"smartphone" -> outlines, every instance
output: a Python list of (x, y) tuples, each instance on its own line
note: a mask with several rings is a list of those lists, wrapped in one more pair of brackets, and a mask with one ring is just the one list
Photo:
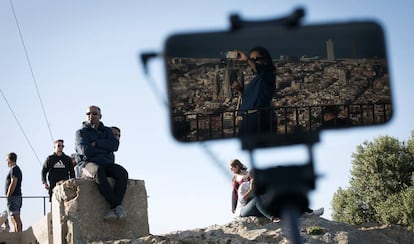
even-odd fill
[(237, 51), (228, 51), (226, 54), (226, 59), (236, 59), (238, 58), (238, 54)]

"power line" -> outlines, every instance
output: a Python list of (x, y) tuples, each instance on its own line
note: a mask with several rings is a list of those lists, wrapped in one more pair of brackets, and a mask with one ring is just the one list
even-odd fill
[(15, 20), (19, 35), (25, 54), (31, 74), (34, 85), (40, 102), (43, 113), (43, 115), (45, 119), (49, 133), (52, 143), (54, 140), (54, 138), (51, 131), (50, 125), (48, 121), (47, 115), (45, 110), (43, 102), (41, 98), (40, 93), (38, 88), (37, 83), (31, 63), (27, 50), (23, 37), (17, 17), (12, 1), (13, 0), (9, 0), (13, 14)]
[(2, 90), (3, 89), (0, 89), (0, 93), (1, 93), (4, 99), (17, 123), (26, 140), (30, 147), (32, 151), (36, 157), (40, 165), (42, 165), (40, 160), (32, 145), (23, 128), (14, 112), (7, 99)]
[[(142, 62), (144, 66), (144, 71), (149, 85), (152, 90), (152, 91), (156, 96), (158, 98), (161, 100), (163, 106), (165, 106), (168, 110), (168, 103), (167, 99), (162, 96), (157, 87), (155, 84), (155, 80), (149, 75), (147, 67), (147, 63), (150, 58), (154, 58), (160, 56), (160, 54), (154, 53), (145, 53), (141, 55)], [(224, 174), (226, 178), (231, 179), (232, 177), (231, 175), (226, 168), (221, 162), (217, 156), (213, 153), (205, 142), (203, 142), (200, 144), (203, 149), (205, 154), (208, 155), (214, 164), (218, 169), (220, 171)]]
[(210, 157), (212, 161), (218, 169), (220, 171), (224, 174), (227, 179), (232, 179), (232, 175), (228, 172), (227, 168), (224, 166), (223, 165), (219, 159), (210, 149), (205, 142), (201, 142), (201, 146), (204, 150), (206, 154)]

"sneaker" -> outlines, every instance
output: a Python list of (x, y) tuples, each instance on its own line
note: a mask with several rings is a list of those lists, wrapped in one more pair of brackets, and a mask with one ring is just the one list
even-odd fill
[(127, 214), (124, 208), (120, 205), (118, 205), (114, 210), (115, 213), (118, 219), (122, 219), (126, 218)]
[(110, 221), (111, 222), (116, 221), (118, 217), (116, 213), (115, 209), (111, 209), (104, 217), (105, 222), (106, 221)]
[(316, 216), (320, 216), (323, 215), (324, 211), (324, 208), (318, 208), (320, 209), (313, 210), (312, 214)]
[(275, 217), (271, 217), (270, 221), (271, 219), (271, 222), (275, 223), (279, 223), (280, 221), (280, 219)]

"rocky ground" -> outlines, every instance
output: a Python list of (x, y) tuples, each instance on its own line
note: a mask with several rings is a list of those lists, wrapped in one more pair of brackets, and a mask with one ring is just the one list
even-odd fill
[[(266, 243), (275, 243), (286, 244), (291, 243), (288, 238), (289, 230), (284, 225), (283, 220), (277, 223), (271, 222), (264, 218), (250, 217), (245, 218), (239, 218), (225, 225), (215, 225), (205, 228), (182, 231), (177, 231), (161, 235), (151, 235), (131, 240), (124, 240), (93, 242), (93, 244), (147, 244), (151, 243), (182, 244), (198, 243), (219, 244)], [(411, 232), (400, 226), (395, 226), (372, 224), (366, 224), (362, 226), (354, 226), (329, 220), (315, 216), (309, 216), (300, 218), (300, 229), (303, 242), (311, 244), (330, 243), (346, 244), (351, 243), (414, 243), (414, 232)]]

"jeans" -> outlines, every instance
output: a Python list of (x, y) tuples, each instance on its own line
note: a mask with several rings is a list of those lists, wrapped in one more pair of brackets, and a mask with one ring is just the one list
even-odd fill
[(262, 207), (258, 202), (256, 198), (252, 198), (245, 206), (242, 207), (240, 214), (241, 217), (254, 216), (259, 217), (263, 217), (263, 216), (269, 219), (272, 219), (272, 215), (271, 217)]
[[(112, 209), (121, 204), (126, 191), (128, 180), (128, 173), (121, 165), (115, 164), (97, 164), (92, 162), (88, 162), (85, 166), (85, 168), (93, 178), (97, 184), (100, 192), (109, 204), (111, 209)], [(114, 189), (112, 189), (108, 181), (107, 177), (114, 178), (115, 182)]]

